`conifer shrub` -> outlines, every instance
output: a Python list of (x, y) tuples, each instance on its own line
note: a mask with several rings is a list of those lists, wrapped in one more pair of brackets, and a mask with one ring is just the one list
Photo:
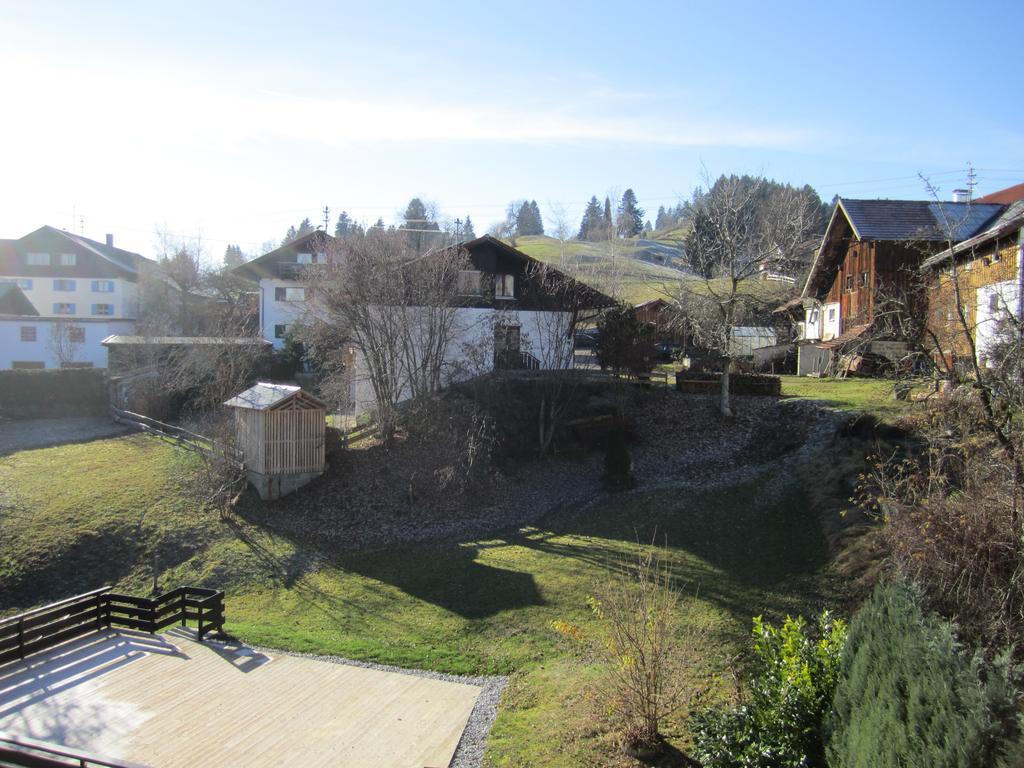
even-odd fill
[(810, 632), (803, 618), (787, 618), (780, 629), (757, 617), (753, 620), (753, 675), (748, 696), (741, 696), (742, 704), (728, 709), (709, 710), (694, 716), (691, 728), (695, 744), (694, 755), (702, 765), (720, 768), (799, 768), (825, 766), (824, 728), (837, 682), (841, 655), (846, 635), (846, 623), (835, 619), (826, 611), (819, 618), (816, 633)]
[(626, 433), (621, 425), (618, 425), (609, 433), (605, 448), (605, 483), (609, 490), (620, 491), (632, 488), (635, 484), (632, 461), (627, 443)]
[(1016, 720), (1017, 701), (1008, 657), (1003, 656), (991, 664), (957, 646), (950, 623), (924, 611), (920, 590), (904, 581), (880, 586), (851, 622), (829, 725), (828, 755), (831, 768), (904, 768), (908, 766), (928, 766), (932, 768), (971, 768), (995, 765), (1018, 730)]

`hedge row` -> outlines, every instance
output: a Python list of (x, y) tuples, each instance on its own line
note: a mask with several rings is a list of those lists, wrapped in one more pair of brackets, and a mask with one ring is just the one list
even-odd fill
[[(730, 394), (737, 395), (781, 395), (781, 379), (777, 376), (760, 374), (732, 373), (730, 377)], [(709, 393), (713, 394), (719, 392), (721, 373), (706, 373), (690, 371), (677, 371), (676, 376), (676, 387), (678, 391), (686, 393)]]
[(55, 369), (51, 370), (0, 370), (0, 418), (13, 419), (49, 418), (104, 415), (108, 409), (108, 394), (105, 371), (101, 369)]

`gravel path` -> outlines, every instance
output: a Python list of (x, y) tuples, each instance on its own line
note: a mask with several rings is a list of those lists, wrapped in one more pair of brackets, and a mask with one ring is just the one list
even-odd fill
[(77, 443), (126, 434), (129, 430), (105, 417), (68, 418), (0, 421), (0, 455), (10, 454), (18, 451), (71, 443)]

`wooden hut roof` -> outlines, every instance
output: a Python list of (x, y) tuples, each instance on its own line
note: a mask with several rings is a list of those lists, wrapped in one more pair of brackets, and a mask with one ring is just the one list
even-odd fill
[(258, 410), (293, 410), (326, 409), (326, 404), (317, 398), (305, 392), (298, 386), (260, 382), (225, 402), (225, 406)]

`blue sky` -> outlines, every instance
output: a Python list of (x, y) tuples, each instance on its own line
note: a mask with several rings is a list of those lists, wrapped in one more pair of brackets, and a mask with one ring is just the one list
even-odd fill
[(16, 237), (46, 222), (99, 238), (112, 231), (120, 245), (152, 255), (156, 229), (202, 238), (215, 260), (229, 241), (251, 251), (302, 218), (347, 210), (358, 220), (392, 222), (413, 194), (432, 201), (449, 217), (472, 215), (478, 232), (500, 219), (509, 199), (535, 198), (546, 216), (561, 205), (576, 224), (585, 199), (633, 188), (650, 214), (689, 195), (704, 173), (756, 173), (817, 188), (822, 197), (923, 197), (919, 171), (930, 175), (946, 195), (963, 181), (969, 161), (977, 168), (979, 194), (1024, 181), (1024, 102), (1019, 81), (1024, 55), (1014, 36), (1024, 25), (1024, 3), (856, 3), (533, 3), (200, 3), (0, 2), (0, 91), (7, 114), (0, 120), (3, 178), (0, 188), (0, 236)]

